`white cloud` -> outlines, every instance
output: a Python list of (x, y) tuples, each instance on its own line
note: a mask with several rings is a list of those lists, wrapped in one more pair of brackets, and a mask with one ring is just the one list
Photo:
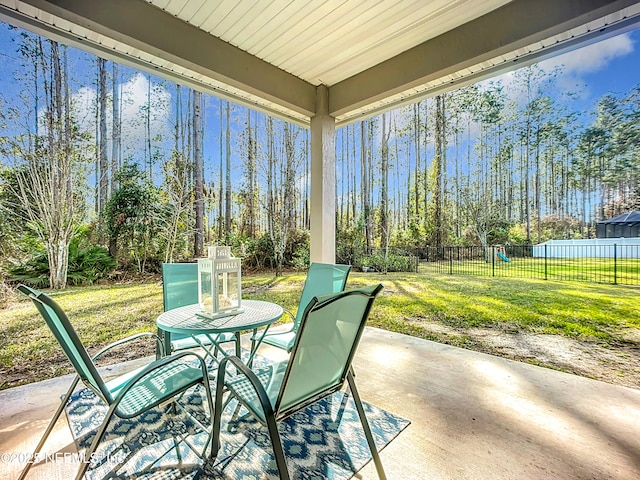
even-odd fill
[[(561, 72), (556, 84), (561, 91), (572, 92), (579, 97), (587, 99), (590, 95), (590, 89), (585, 76), (605, 69), (614, 60), (634, 52), (634, 44), (629, 34), (622, 34), (572, 51), (543, 61), (538, 64), (541, 69), (550, 72), (560, 66)], [(492, 81), (501, 84), (511, 100), (518, 102), (524, 101), (522, 94), (515, 84), (516, 73), (508, 72), (480, 83), (487, 86)]]
[[(147, 113), (148, 77), (139, 73), (121, 85), (122, 109), (121, 113), (122, 123), (123, 152), (126, 158), (127, 153), (140, 155), (140, 150), (146, 143)], [(151, 106), (150, 129), (152, 138), (158, 135), (162, 136), (165, 140), (169, 138), (171, 134), (168, 120), (170, 109), (171, 94), (163, 87), (157, 85), (152, 87), (150, 102)]]
[(563, 54), (540, 63), (541, 67), (546, 70), (551, 70), (558, 66), (564, 66), (564, 73), (570, 76), (579, 77), (582, 75), (599, 71), (603, 69), (613, 60), (619, 57), (627, 55), (633, 52), (634, 48), (633, 42), (628, 34), (622, 34), (584, 47), (565, 54)]
[[(121, 128), (123, 157), (142, 158), (146, 144), (148, 77), (141, 73), (137, 73), (126, 81), (120, 84), (121, 98)], [(171, 137), (171, 128), (169, 122), (169, 117), (171, 109), (171, 95), (163, 85), (152, 85), (150, 129), (152, 138), (160, 135), (165, 141)], [(96, 124), (96, 99), (97, 93), (95, 88), (86, 86), (81, 88), (73, 95), (74, 117), (78, 123), (80, 130), (89, 133), (95, 140)], [(107, 111), (107, 137), (111, 140), (112, 114), (112, 109), (110, 105)], [(109, 105), (111, 104), (111, 92), (109, 92)]]

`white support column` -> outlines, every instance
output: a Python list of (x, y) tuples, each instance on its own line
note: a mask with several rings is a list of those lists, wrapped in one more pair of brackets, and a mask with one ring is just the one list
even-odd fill
[(311, 119), (311, 171), (310, 228), (311, 232), (310, 247), (310, 257), (312, 262), (335, 263), (335, 233), (336, 229), (335, 220), (336, 206), (335, 190), (336, 186), (335, 169), (335, 135), (336, 125), (335, 118), (328, 114), (328, 88), (322, 84), (317, 88), (316, 103), (316, 114)]

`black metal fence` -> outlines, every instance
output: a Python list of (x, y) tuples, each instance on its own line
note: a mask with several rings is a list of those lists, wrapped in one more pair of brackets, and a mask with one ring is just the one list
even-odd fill
[(406, 271), (410, 272), (522, 278), (530, 278), (630, 285), (640, 285), (640, 245), (598, 244), (554, 245), (494, 245), (486, 247), (478, 246), (449, 246), (417, 248), (413, 247), (391, 247), (387, 249), (372, 249), (369, 254), (352, 248), (338, 248), (337, 259), (340, 263), (348, 263), (359, 269), (381, 272)]

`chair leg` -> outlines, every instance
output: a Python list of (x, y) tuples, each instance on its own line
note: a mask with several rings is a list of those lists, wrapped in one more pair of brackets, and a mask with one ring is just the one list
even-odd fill
[(213, 413), (213, 423), (212, 427), (213, 431), (212, 434), (211, 459), (215, 459), (219, 453), (220, 445), (220, 434), (221, 418), (222, 412), (227, 405), (227, 403), (223, 404), (224, 383), (225, 371), (219, 371), (216, 380), (216, 395)]
[(96, 432), (95, 436), (90, 446), (85, 453), (84, 459), (76, 476), (75, 480), (82, 480), (84, 475), (90, 464), (92, 457), (104, 435), (107, 427), (114, 413), (118, 403), (114, 403), (109, 408), (102, 423)]
[(279, 474), (280, 480), (290, 480), (289, 472), (287, 467), (285, 455), (280, 436), (279, 434), (275, 417), (268, 414), (266, 419), (267, 423), (267, 426), (269, 433)]
[[(211, 388), (208, 376), (205, 371), (203, 374), (203, 380), (202, 384), (206, 392), (207, 401), (209, 410), (209, 419), (211, 428), (213, 428), (214, 418), (214, 405), (211, 393)], [(207, 443), (210, 441), (212, 442), (210, 456), (210, 458), (214, 458), (213, 453), (213, 436), (214, 432), (212, 431), (209, 436)], [(207, 444), (203, 450), (203, 459), (205, 455)]]
[(33, 465), (35, 458), (40, 452), (60, 416), (64, 410), (69, 399), (76, 387), (80, 379), (78, 376), (76, 376), (62, 400), (59, 406), (30, 458), (32, 460), (27, 463), (25, 467), (18, 478), (18, 480), (23, 480), (26, 476)]
[(347, 378), (349, 385), (356, 407), (372, 456), (380, 480), (386, 480), (386, 475), (384, 471), (382, 463), (374, 441), (372, 433), (367, 419), (364, 410), (359, 394), (356, 387), (353, 371), (350, 369)]

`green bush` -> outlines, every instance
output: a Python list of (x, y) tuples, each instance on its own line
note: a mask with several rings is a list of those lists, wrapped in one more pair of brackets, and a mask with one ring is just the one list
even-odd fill
[(417, 269), (417, 261), (415, 256), (406, 255), (390, 254), (387, 257), (386, 262), (383, 254), (375, 254), (367, 256), (361, 258), (359, 262), (361, 267), (367, 267), (378, 272), (415, 272)]
[[(109, 254), (107, 249), (95, 245), (81, 246), (81, 236), (75, 236), (69, 247), (69, 260), (67, 276), (69, 285), (91, 285), (101, 278), (105, 278), (116, 265), (114, 260)], [(31, 258), (27, 262), (9, 269), (9, 280), (26, 284), (36, 288), (44, 288), (49, 287), (49, 265), (46, 251), (41, 248), (34, 252)]]
[(13, 267), (9, 267), (8, 272), (9, 273), (8, 280), (18, 283), (23, 283), (36, 288), (45, 288), (49, 286), (49, 266), (46, 252), (42, 248), (33, 252), (33, 256), (28, 260), (20, 265)]
[[(255, 240), (247, 238), (240, 241), (236, 240), (231, 242), (233, 253), (244, 250), (243, 261), (243, 267), (252, 268), (259, 270), (264, 269), (274, 269), (276, 266), (274, 247), (270, 237), (268, 233), (264, 233)], [(294, 268), (300, 270), (308, 267), (309, 263), (310, 250), (309, 243), (309, 233), (304, 230), (296, 230), (290, 234), (285, 247), (283, 265), (286, 268)], [(234, 246), (240, 242), (240, 247)]]
[(110, 271), (116, 267), (116, 262), (110, 255), (107, 249), (99, 246), (91, 245), (84, 247), (79, 247), (76, 242), (72, 242), (69, 249), (68, 282), (73, 285), (90, 285), (94, 283), (99, 279), (107, 277)]

